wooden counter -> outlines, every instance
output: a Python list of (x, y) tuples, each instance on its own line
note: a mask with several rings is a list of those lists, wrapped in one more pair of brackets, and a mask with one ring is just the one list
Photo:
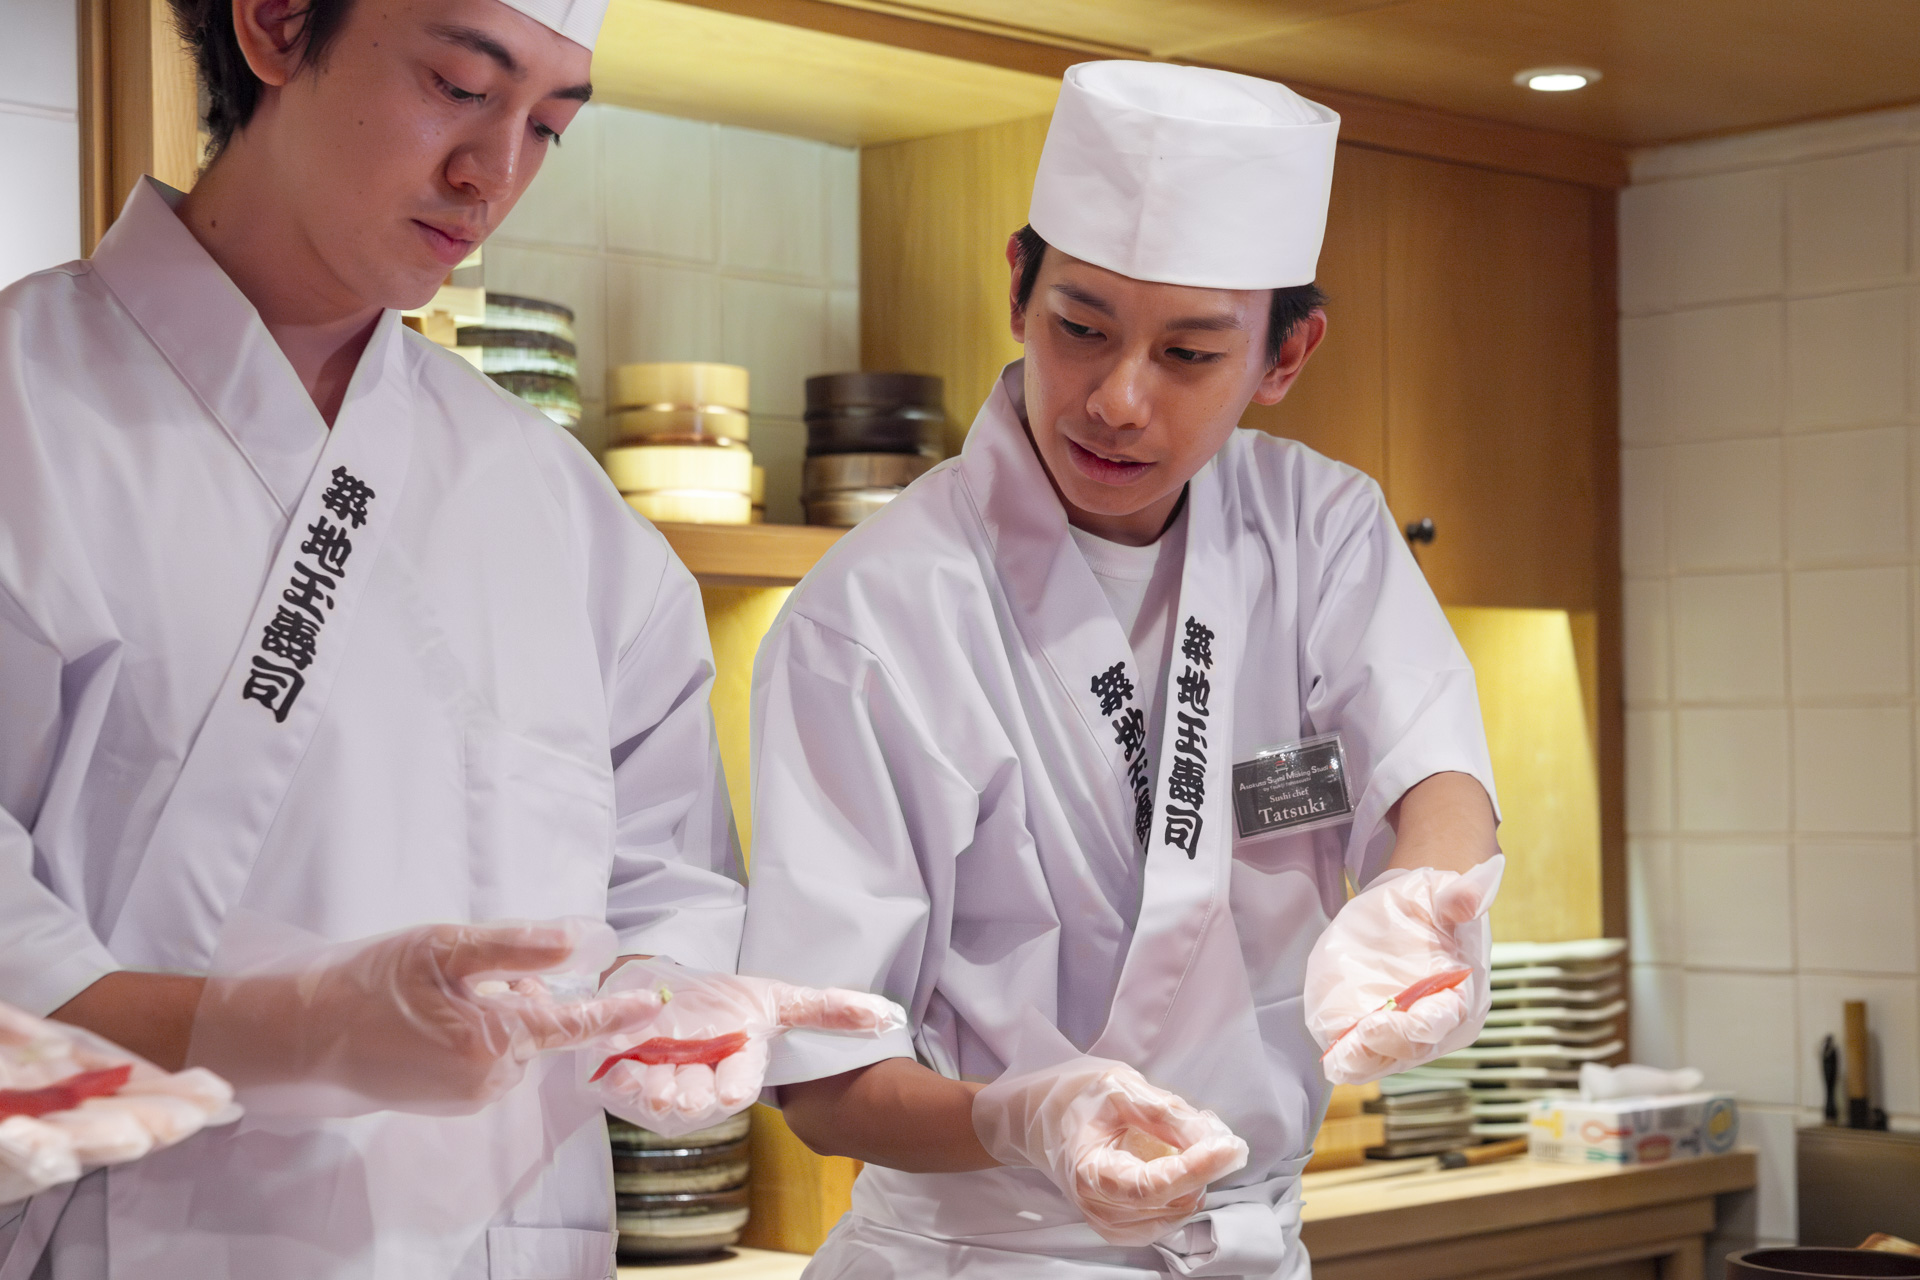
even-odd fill
[(1566, 1280), (1702, 1280), (1706, 1240), (1715, 1232), (1717, 1195), (1750, 1190), (1756, 1183), (1755, 1156), (1746, 1152), (1627, 1169), (1537, 1162), (1524, 1158), (1478, 1168), (1318, 1186), (1315, 1174), (1304, 1178), (1303, 1239), (1312, 1258), (1314, 1280), (1529, 1280), (1538, 1276)]

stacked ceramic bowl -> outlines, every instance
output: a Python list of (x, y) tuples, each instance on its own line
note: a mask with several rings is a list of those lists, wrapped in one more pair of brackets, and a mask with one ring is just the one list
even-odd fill
[(839, 373), (808, 378), (806, 385), (807, 458), (802, 491), (809, 524), (850, 527), (881, 508), (940, 458), (945, 424), (942, 381), (938, 377), (903, 373)]
[(620, 365), (610, 377), (609, 447), (603, 461), (617, 487), (635, 509), (652, 521), (741, 524), (751, 522), (754, 461), (748, 448), (748, 370), (737, 366), (699, 363), (658, 363)]
[(671, 1140), (609, 1116), (613, 1161), (619, 1253), (622, 1261), (649, 1262), (713, 1254), (736, 1243), (748, 1219), (749, 1116), (745, 1112), (711, 1128)]
[(481, 370), (496, 382), (570, 430), (577, 429), (582, 418), (573, 312), (562, 304), (500, 293), (487, 293), (484, 325), (469, 325), (458, 328), (459, 347), (478, 349)]

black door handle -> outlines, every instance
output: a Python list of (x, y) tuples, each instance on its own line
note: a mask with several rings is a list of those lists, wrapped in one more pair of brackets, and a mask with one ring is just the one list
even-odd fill
[(1436, 536), (1436, 529), (1434, 521), (1431, 517), (1423, 517), (1418, 520), (1407, 524), (1404, 529), (1404, 535), (1410, 543), (1432, 545)]

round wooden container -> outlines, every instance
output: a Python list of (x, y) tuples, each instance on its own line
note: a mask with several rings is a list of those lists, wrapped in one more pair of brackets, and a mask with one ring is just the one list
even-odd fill
[(706, 1130), (670, 1139), (611, 1117), (608, 1121), (613, 1160), (620, 1255), (625, 1260), (645, 1261), (705, 1255), (736, 1243), (748, 1217), (748, 1116), (744, 1113)]
[(657, 407), (617, 410), (610, 424), (610, 438), (619, 444), (702, 444), (746, 445), (749, 434), (749, 416), (738, 410), (714, 406), (680, 407)]
[(739, 366), (712, 363), (676, 362), (619, 365), (610, 375), (609, 404), (612, 409), (717, 407), (745, 413), (750, 409), (748, 370)]
[(901, 492), (899, 488), (881, 488), (838, 491), (819, 498), (808, 498), (805, 503), (808, 524), (828, 527), (849, 528), (877, 512)]
[(804, 465), (804, 493), (807, 498), (825, 498), (839, 492), (864, 489), (903, 488), (935, 465), (933, 460), (916, 454), (888, 453), (854, 453), (808, 457)]
[(660, 491), (705, 490), (736, 493), (746, 500), (752, 492), (752, 455), (745, 449), (707, 445), (667, 445), (645, 444), (609, 448), (603, 456), (604, 466), (619, 491), (627, 495)]
[(752, 505), (748, 494), (711, 490), (664, 490), (624, 495), (629, 505), (652, 523), (752, 524)]
[(908, 373), (862, 372), (821, 375), (807, 379), (805, 420), (808, 427), (808, 456), (861, 453), (921, 454), (934, 459), (941, 455), (945, 421), (942, 405), (943, 383), (939, 377)]
[(1920, 1278), (1920, 1256), (1861, 1249), (1807, 1247), (1773, 1247), (1748, 1250), (1727, 1255), (1727, 1280), (1839, 1280), (1856, 1277)]

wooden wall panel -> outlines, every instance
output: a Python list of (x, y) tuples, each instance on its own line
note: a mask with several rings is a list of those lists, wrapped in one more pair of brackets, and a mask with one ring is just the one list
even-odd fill
[(1273, 406), (1250, 405), (1241, 424), (1302, 442), (1324, 454), (1357, 467), (1385, 485), (1387, 458), (1385, 300), (1386, 158), (1368, 149), (1342, 145), (1338, 153), (1326, 238), (1319, 263), (1317, 284), (1329, 295), (1327, 336), (1285, 399)]
[(1586, 188), (1398, 155), (1382, 157), (1386, 174), (1388, 500), (1401, 524), (1432, 516), (1439, 536), (1420, 556), (1438, 597), (1446, 604), (1590, 609), (1597, 599), (1595, 431), (1605, 429), (1595, 395), (1597, 349), (1613, 337), (1598, 330), (1594, 312), (1593, 203)]
[(83, 252), (90, 254), (139, 179), (149, 174), (183, 191), (191, 187), (198, 176), (202, 149), (198, 112), (198, 85), (191, 57), (175, 30), (168, 0), (82, 0), (80, 15), (81, 55)]
[(1048, 121), (1036, 118), (863, 149), (861, 171), (861, 312), (863, 369), (933, 373), (945, 379), (949, 453), (955, 452), (1003, 366), (1022, 354), (1008, 330), (1008, 270), (1003, 256), (1006, 239), (1026, 222), (1031, 187)]

